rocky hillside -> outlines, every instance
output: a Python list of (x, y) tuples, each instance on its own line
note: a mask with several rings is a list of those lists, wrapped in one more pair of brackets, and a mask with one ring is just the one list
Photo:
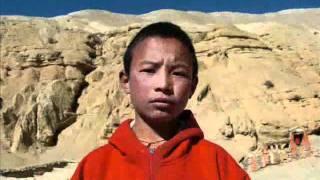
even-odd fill
[(171, 21), (180, 25), (192, 38), (195, 46), (200, 67), (200, 83), (194, 96), (188, 105), (194, 112), (207, 138), (223, 146), (238, 160), (265, 144), (273, 144), (288, 145), (290, 130), (298, 127), (303, 129), (309, 134), (320, 136), (320, 23), (313, 20), (320, 15), (320, 8), (307, 10), (293, 10), (261, 15), (255, 15), (232, 13), (207, 13), (164, 10), (136, 16), (111, 13), (106, 11), (89, 10), (77, 12), (64, 16), (49, 18), (6, 16), (1, 17), (0, 35), (1, 45), (0, 53), (1, 65), (0, 134), (2, 158), (10, 160), (1, 162), (1, 168), (19, 167), (35, 163), (68, 159), (77, 160), (96, 147), (107, 142), (108, 138), (121, 121), (132, 116), (132, 111), (128, 97), (119, 89), (118, 74), (122, 67), (122, 56), (129, 41), (138, 30), (147, 24), (157, 21)]

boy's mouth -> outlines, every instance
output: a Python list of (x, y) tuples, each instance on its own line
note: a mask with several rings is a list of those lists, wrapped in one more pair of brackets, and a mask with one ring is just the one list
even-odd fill
[(153, 106), (157, 109), (164, 110), (162, 111), (167, 111), (173, 107), (174, 101), (168, 98), (154, 98), (156, 99), (152, 99), (150, 102), (152, 105)]
[(169, 104), (167, 105), (171, 104), (174, 104), (174, 101), (172, 99), (168, 98), (155, 98), (151, 100), (150, 103), (163, 104)]

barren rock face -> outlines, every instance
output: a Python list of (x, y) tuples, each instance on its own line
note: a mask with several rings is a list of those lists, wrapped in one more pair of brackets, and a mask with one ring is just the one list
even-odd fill
[(89, 55), (91, 51), (96, 51), (86, 44), (88, 40), (88, 33), (77, 31), (78, 32), (59, 29), (54, 22), (41, 20), (43, 21), (2, 21), (1, 30), (1, 96), (2, 100), (1, 117), (1, 136), (1, 142), (11, 149), (11, 151), (24, 150), (32, 146), (38, 147), (55, 145), (57, 140), (57, 135), (75, 120), (75, 116), (70, 116), (65, 112), (75, 112), (78, 106), (77, 100), (83, 88), (86, 84), (84, 78), (86, 74), (95, 68), (92, 59)]
[[(134, 117), (129, 98), (119, 89), (118, 74), (122, 67), (122, 57), (127, 45), (136, 32), (146, 24), (156, 20), (162, 14), (152, 17), (148, 14), (137, 17), (129, 17), (114, 28), (111, 21), (104, 22), (103, 18), (109, 14), (99, 14), (99, 19), (95, 20), (88, 14), (79, 14), (53, 19), (1, 20), (1, 149), (13, 151), (30, 151), (34, 149), (46, 150), (46, 146), (55, 146), (43, 154), (49, 154), (53, 159), (58, 158), (79, 159), (89, 151), (106, 142), (114, 130), (124, 119)], [(292, 128), (301, 127), (311, 134), (320, 134), (320, 40), (319, 25), (309, 24), (302, 26), (297, 23), (284, 24), (274, 22), (250, 23), (236, 24), (210, 24), (205, 21), (197, 23), (176, 21), (193, 39), (199, 63), (199, 84), (195, 93), (188, 105), (193, 111), (207, 138), (223, 146), (238, 160), (251, 151), (264, 144), (276, 143), (285, 144), (289, 142), (289, 133)], [(187, 14), (195, 20), (206, 17), (206, 14)], [(84, 25), (90, 19), (90, 24)], [(117, 18), (126, 18), (124, 15)]]

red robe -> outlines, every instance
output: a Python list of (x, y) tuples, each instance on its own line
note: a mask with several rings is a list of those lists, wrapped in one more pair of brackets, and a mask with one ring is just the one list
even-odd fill
[(172, 138), (157, 148), (153, 154), (150, 153), (146, 146), (139, 142), (130, 126), (131, 119), (122, 123), (110, 139), (109, 143), (97, 149), (90, 153), (81, 161), (72, 177), (72, 180), (94, 179), (121, 180), (213, 180), (250, 180), (249, 176), (223, 148), (215, 144), (204, 139), (202, 132), (190, 111), (185, 111), (185, 128), (178, 133)]

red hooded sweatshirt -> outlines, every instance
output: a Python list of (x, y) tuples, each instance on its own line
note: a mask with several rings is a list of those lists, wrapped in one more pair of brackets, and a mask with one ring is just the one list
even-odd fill
[(108, 144), (101, 147), (88, 154), (80, 163), (71, 180), (87, 180), (91, 179), (118, 180), (206, 180), (250, 180), (249, 176), (225, 150), (221, 147), (204, 139), (202, 132), (190, 111), (185, 111), (184, 114), (185, 125), (183, 130), (179, 131), (174, 137), (157, 148), (154, 153), (150, 153), (146, 146), (143, 145), (136, 137), (130, 126), (131, 119), (122, 123), (111, 137)]

